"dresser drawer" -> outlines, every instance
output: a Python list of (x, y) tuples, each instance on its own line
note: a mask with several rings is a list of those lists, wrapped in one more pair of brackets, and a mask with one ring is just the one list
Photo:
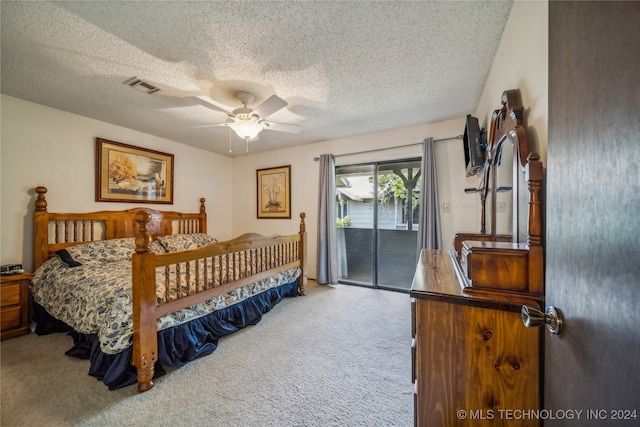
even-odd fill
[(3, 330), (20, 327), (21, 323), (21, 306), (16, 306), (14, 307), (4, 308), (0, 309), (0, 329)]
[(20, 304), (21, 298), (21, 286), (19, 282), (14, 284), (7, 284), (3, 286), (0, 295), (0, 307), (5, 307)]

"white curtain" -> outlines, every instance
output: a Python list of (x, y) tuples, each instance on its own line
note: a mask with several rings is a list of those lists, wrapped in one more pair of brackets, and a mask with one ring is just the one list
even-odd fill
[(335, 159), (333, 155), (329, 154), (322, 154), (319, 160), (319, 189), (318, 212), (317, 260), (317, 280), (319, 284), (338, 284), (338, 279), (336, 216), (335, 173)]
[(428, 138), (423, 141), (422, 168), (419, 219), (418, 246), (418, 257), (421, 249), (442, 249), (441, 229), (437, 184), (434, 147), (434, 143), (433, 138)]

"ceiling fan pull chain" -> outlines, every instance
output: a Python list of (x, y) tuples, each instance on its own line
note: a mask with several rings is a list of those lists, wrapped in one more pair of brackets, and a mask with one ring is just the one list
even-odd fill
[(229, 153), (232, 153), (231, 144), (231, 128), (229, 128)]

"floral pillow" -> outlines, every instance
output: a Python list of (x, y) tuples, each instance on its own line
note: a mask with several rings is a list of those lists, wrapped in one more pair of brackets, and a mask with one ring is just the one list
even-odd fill
[(203, 233), (194, 233), (192, 234), (177, 234), (161, 236), (158, 236), (157, 241), (160, 242), (167, 252), (174, 252), (186, 250), (203, 246), (218, 241), (210, 235)]
[[(135, 251), (136, 246), (134, 237), (125, 238), (97, 241), (70, 247), (56, 252), (60, 259), (70, 267), (77, 267), (81, 265), (104, 264), (126, 260), (131, 260), (131, 256)], [(166, 253), (164, 247), (155, 240), (151, 245), (151, 250), (156, 253)]]

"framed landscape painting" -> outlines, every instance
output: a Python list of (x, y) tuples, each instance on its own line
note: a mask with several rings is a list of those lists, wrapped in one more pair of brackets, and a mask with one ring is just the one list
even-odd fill
[(257, 218), (280, 218), (291, 219), (291, 186), (290, 177), (291, 165), (257, 170)]
[(174, 155), (99, 138), (96, 138), (96, 201), (117, 202), (154, 203), (173, 204)]

